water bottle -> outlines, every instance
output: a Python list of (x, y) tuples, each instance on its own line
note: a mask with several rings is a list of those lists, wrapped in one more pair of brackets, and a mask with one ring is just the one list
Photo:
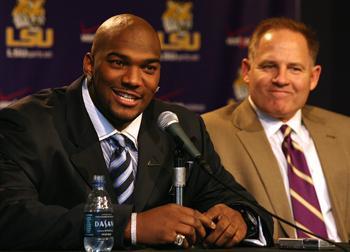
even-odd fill
[(113, 208), (110, 197), (105, 189), (105, 179), (103, 175), (94, 175), (93, 180), (93, 189), (88, 196), (86, 204), (84, 208), (84, 245), (85, 251), (90, 252), (96, 252), (111, 251), (114, 243), (113, 230), (114, 223), (113, 222)]

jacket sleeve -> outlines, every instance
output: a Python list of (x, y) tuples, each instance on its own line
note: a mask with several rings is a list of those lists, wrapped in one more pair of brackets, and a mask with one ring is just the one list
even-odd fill
[(234, 179), (234, 178), (222, 165), (219, 157), (215, 150), (201, 118), (199, 118), (199, 131), (201, 135), (197, 135), (195, 138), (197, 146), (201, 151), (203, 159), (207, 164), (210, 169), (210, 173), (196, 163), (191, 170), (191, 174), (190, 179), (193, 179), (188, 184), (187, 191), (193, 190), (194, 193), (193, 198), (193, 207), (205, 211), (216, 204), (223, 203), (237, 210), (245, 209), (260, 217), (265, 237), (268, 245), (272, 244), (273, 224), (271, 216), (261, 207), (250, 193)]

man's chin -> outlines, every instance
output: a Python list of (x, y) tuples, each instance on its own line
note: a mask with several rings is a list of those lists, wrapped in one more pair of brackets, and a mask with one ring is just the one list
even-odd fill
[(137, 110), (138, 111), (132, 110), (123, 110), (121, 111), (117, 111), (113, 112), (113, 119), (118, 121), (122, 121), (126, 123), (129, 122), (133, 121), (141, 112)]
[(271, 116), (271, 117), (285, 122), (286, 121), (287, 121), (293, 117), (295, 113), (293, 113), (289, 111), (285, 111), (281, 110), (283, 111), (272, 111), (267, 115)]

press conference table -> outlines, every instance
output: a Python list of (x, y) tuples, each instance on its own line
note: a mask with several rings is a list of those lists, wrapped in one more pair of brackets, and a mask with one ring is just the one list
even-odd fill
[[(196, 248), (188, 249), (185, 251), (192, 252), (200, 252), (204, 251), (209, 252), (226, 252), (230, 251), (239, 252), (271, 252), (282, 251), (286, 252), (299, 251), (299, 252), (306, 251), (317, 251), (315, 250), (302, 250), (280, 249), (276, 246), (274, 247), (268, 247), (270, 248), (262, 247), (235, 247), (232, 249), (210, 249)], [(141, 252), (162, 251), (170, 251), (168, 252), (175, 251), (179, 251), (182, 249), (172, 249), (174, 250), (166, 249), (167, 250), (159, 249), (141, 249), (139, 250), (135, 250), (133, 251)], [(340, 252), (345, 251), (337, 247), (333, 248), (335, 249), (327, 250), (321, 250), (324, 251), (336, 252)], [(350, 252), (350, 244), (342, 243), (340, 243), (341, 247), (342, 245), (346, 250)], [(28, 252), (26, 251), (17, 251), (11, 250), (11, 252)], [(48, 252), (63, 252), (61, 251), (57, 251), (51, 250)], [(126, 250), (114, 250), (111, 252), (116, 251), (128, 251)], [(74, 251), (64, 250), (64, 252), (72, 252)], [(40, 252), (38, 251), (32, 250), (31, 250), (31, 252)], [(39, 251), (44, 252), (44, 250)], [(3, 252), (1, 249), (0, 251)]]
[[(185, 250), (187, 251), (191, 251), (195, 252), (199, 251), (216, 252), (234, 251), (234, 252), (238, 251), (239, 252), (271, 252), (282, 251), (286, 252), (307, 251), (311, 251), (309, 250), (304, 250), (292, 249), (294, 250), (286, 249), (279, 249), (276, 244), (276, 246), (268, 248), (264, 247), (235, 247), (231, 249), (209, 249), (195, 248)], [(350, 244), (344, 243), (338, 243), (342, 246), (348, 251), (350, 252)], [(321, 250), (323, 251), (338, 252), (345, 251), (337, 247), (333, 248), (335, 249), (327, 250)], [(155, 251), (155, 249), (145, 249), (143, 250), (135, 250), (138, 251)], [(162, 251), (176, 251), (178, 250), (159, 250)], [(119, 251), (117, 250), (112, 250), (115, 251)], [(311, 250), (314, 251), (316, 250)]]
[[(276, 246), (272, 247), (235, 247), (231, 249), (210, 249), (196, 248), (188, 249), (185, 251), (192, 252), (200, 252), (204, 251), (209, 252), (227, 252), (231, 251), (236, 252), (271, 252), (282, 251), (286, 252), (299, 251), (299, 252), (306, 251), (317, 251), (315, 250), (310, 250), (280, 249)], [(133, 251), (141, 252), (162, 251), (166, 252), (167, 251), (171, 252), (174, 251), (179, 251), (182, 249), (153, 249), (149, 248), (151, 249), (143, 249), (135, 250)], [(350, 244), (348, 243), (339, 243), (339, 245), (343, 246), (346, 250), (350, 252)], [(340, 252), (345, 251), (337, 247), (333, 248), (335, 249), (327, 250), (321, 250), (324, 251), (336, 252)], [(27, 252), (29, 251), (12, 250), (10, 251), (13, 252)], [(58, 251), (59, 250), (48, 250), (46, 251), (53, 252), (62, 252), (62, 250)], [(31, 252), (43, 252), (46, 250), (34, 251), (36, 250), (31, 250)], [(64, 252), (76, 252), (78, 251), (74, 251), (64, 250)], [(111, 252), (118, 251), (128, 251), (126, 250), (114, 250)], [(5, 250), (0, 250), (2, 252)]]
[[(217, 252), (233, 251), (236, 252), (268, 252), (285, 251), (283, 252), (298, 251), (300, 252), (305, 251), (316, 251), (314, 250), (308, 250), (302, 249), (304, 250), (288, 249), (279, 249), (277, 245), (273, 247), (236, 247), (232, 249), (200, 249), (194, 248), (196, 249), (190, 249), (189, 251), (197, 252), (198, 251)], [(339, 245), (343, 246), (346, 250), (350, 252), (350, 244), (343, 243), (339, 243)], [(332, 251), (336, 252), (345, 251), (340, 248), (336, 247), (334, 249), (328, 250), (321, 250), (324, 251), (328, 251), (332, 252)]]
[[(211, 252), (226, 252), (230, 251), (239, 252), (271, 252), (282, 251), (286, 252), (299, 251), (299, 252), (306, 251), (317, 251), (315, 250), (308, 250), (302, 249), (304, 250), (286, 249), (280, 249), (276, 246), (272, 247), (235, 247), (231, 249), (208, 249), (196, 248), (188, 249), (185, 251), (192, 252), (198, 252), (202, 251)], [(146, 249), (142, 250), (135, 250), (140, 252), (143, 251), (147, 252), (154, 251), (180, 251), (180, 249), (170, 250), (161, 250), (149, 249)], [(322, 250), (323, 251), (338, 252), (345, 251), (340, 248), (336, 247), (334, 249)], [(344, 243), (339, 243), (339, 245), (343, 246), (346, 250), (350, 252), (350, 244)], [(119, 251), (117, 250), (112, 250), (115, 251)]]
[[(289, 252), (296, 251), (300, 252), (305, 251), (316, 251), (314, 250), (298, 250), (292, 249), (294, 250), (288, 249), (280, 249), (276, 246), (274, 247), (268, 247), (270, 248), (262, 247), (236, 247), (232, 249), (203, 249), (195, 248), (187, 250), (185, 251), (192, 252), (197, 252), (201, 251), (212, 252), (226, 252), (231, 251), (236, 252), (273, 252), (280, 251)], [(336, 252), (340, 252), (345, 251), (337, 247), (333, 248), (335, 249), (329, 250), (321, 250), (324, 251)], [(350, 252), (350, 245), (348, 244), (341, 244), (346, 250)], [(147, 252), (152, 251), (156, 251), (152, 249), (145, 249), (147, 250), (142, 250), (139, 252), (143, 251)], [(178, 251), (176, 250), (159, 250), (162, 251)]]

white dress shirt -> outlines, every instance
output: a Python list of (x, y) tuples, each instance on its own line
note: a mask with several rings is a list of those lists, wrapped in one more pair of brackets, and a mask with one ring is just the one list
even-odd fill
[(335, 221), (332, 212), (332, 207), (330, 201), (328, 190), (321, 164), (317, 153), (315, 145), (307, 129), (302, 123), (302, 117), (301, 110), (298, 110), (294, 116), (289, 121), (285, 122), (272, 118), (258, 109), (249, 96), (249, 101), (256, 112), (265, 132), (274, 154), (277, 160), (284, 183), (286, 194), (287, 192), (290, 207), (291, 206), (289, 186), (287, 161), (282, 150), (283, 135), (279, 128), (284, 124), (286, 124), (292, 129), (291, 138), (302, 147), (313, 181), (315, 181), (314, 185), (315, 189), (323, 216), (327, 231), (328, 238), (338, 242), (341, 242), (337, 231)]

